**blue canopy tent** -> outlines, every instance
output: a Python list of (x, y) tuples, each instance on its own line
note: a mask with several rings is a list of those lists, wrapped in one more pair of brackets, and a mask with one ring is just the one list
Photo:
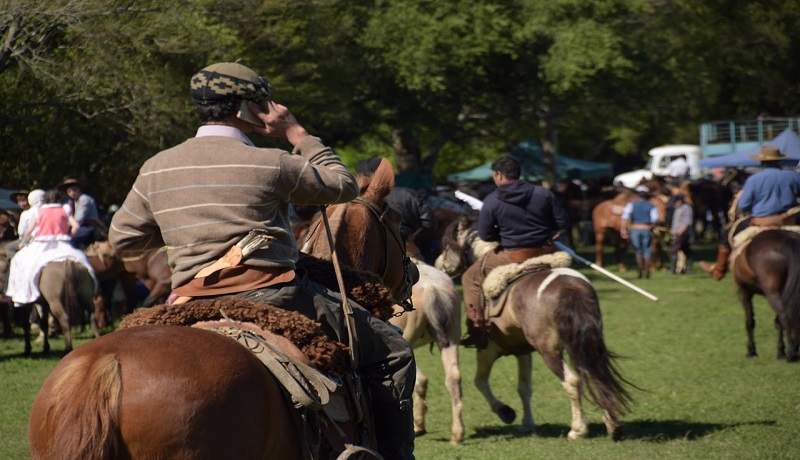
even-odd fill
[[(579, 159), (558, 155), (556, 159), (556, 174), (558, 179), (594, 179), (606, 177), (613, 177), (613, 168), (611, 164)], [(533, 182), (538, 182), (544, 179), (544, 153), (541, 145), (529, 140), (524, 140), (507, 154), (520, 161), (521, 171), (521, 178)], [(490, 162), (469, 170), (447, 175), (448, 182), (453, 183), (482, 182), (491, 180), (493, 175), (491, 168)]]
[[(725, 155), (716, 156), (704, 159), (700, 161), (700, 168), (733, 167), (739, 167), (758, 166), (761, 162), (751, 159), (750, 157), (759, 153), (761, 146), (757, 146), (746, 150)], [(785, 160), (781, 161), (781, 165), (792, 166), (796, 165), (800, 159), (800, 137), (791, 128), (787, 128), (772, 140), (768, 141), (763, 144), (778, 147), (783, 154), (789, 157)]]
[(16, 201), (11, 200), (10, 195), (19, 191), (15, 189), (6, 189), (0, 188), (0, 209), (13, 210), (18, 210), (20, 209)]

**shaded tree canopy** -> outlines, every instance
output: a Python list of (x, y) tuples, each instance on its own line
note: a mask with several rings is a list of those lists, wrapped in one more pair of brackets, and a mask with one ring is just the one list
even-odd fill
[[(392, 157), (398, 170), (445, 178), (445, 174), (486, 162), (527, 137), (542, 141), (548, 152), (601, 161), (642, 155), (652, 146), (667, 143), (697, 143), (698, 124), (710, 120), (794, 115), (800, 107), (799, 52), (800, 4), (787, 0), (769, 0), (750, 5), (728, 0), (550, 0), (485, 1), (473, 0), (317, 0), (306, 2), (285, 0), (65, 1), (0, 0), (0, 188), (52, 187), (67, 176), (84, 178), (101, 204), (119, 203), (127, 193), (141, 163), (152, 155), (193, 135), (197, 124), (188, 95), (188, 79), (197, 70), (215, 61), (239, 59), (273, 82), (275, 100), (288, 105), (307, 128), (333, 145), (351, 166), (359, 158), (376, 155)], [(270, 139), (253, 139), (260, 145), (285, 145)]]

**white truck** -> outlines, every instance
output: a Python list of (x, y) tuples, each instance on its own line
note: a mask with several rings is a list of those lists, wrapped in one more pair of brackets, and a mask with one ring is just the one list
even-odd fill
[(644, 169), (641, 169), (617, 175), (613, 180), (614, 185), (621, 185), (630, 188), (634, 188), (643, 180), (650, 180), (654, 175), (661, 176), (667, 176), (669, 163), (680, 155), (684, 155), (690, 168), (690, 178), (695, 179), (700, 178), (702, 175), (699, 163), (702, 156), (702, 151), (699, 145), (665, 145), (667, 146), (658, 147), (651, 149), (648, 153), (650, 157), (645, 165)]

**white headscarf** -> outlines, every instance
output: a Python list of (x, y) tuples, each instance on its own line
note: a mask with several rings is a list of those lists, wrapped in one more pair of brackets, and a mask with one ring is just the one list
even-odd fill
[(28, 194), (28, 202), (31, 207), (39, 207), (42, 205), (45, 194), (45, 191), (41, 189), (35, 189)]

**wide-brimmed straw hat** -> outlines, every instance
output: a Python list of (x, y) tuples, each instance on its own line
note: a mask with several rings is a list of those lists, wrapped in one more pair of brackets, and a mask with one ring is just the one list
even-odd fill
[(29, 192), (30, 194), (29, 190), (23, 189), (22, 189), (12, 193), (11, 193), (9, 197), (11, 201), (12, 201), (16, 202), (20, 197), (24, 197), (27, 199)]
[(752, 159), (758, 161), (766, 162), (771, 161), (777, 161), (782, 160), (788, 158), (788, 156), (781, 153), (779, 148), (776, 146), (770, 146), (766, 145), (762, 146), (759, 153), (750, 157)]
[(63, 191), (72, 186), (76, 186), (81, 188), (85, 187), (85, 184), (81, 181), (77, 179), (73, 178), (66, 178), (62, 183), (57, 186), (57, 189)]

